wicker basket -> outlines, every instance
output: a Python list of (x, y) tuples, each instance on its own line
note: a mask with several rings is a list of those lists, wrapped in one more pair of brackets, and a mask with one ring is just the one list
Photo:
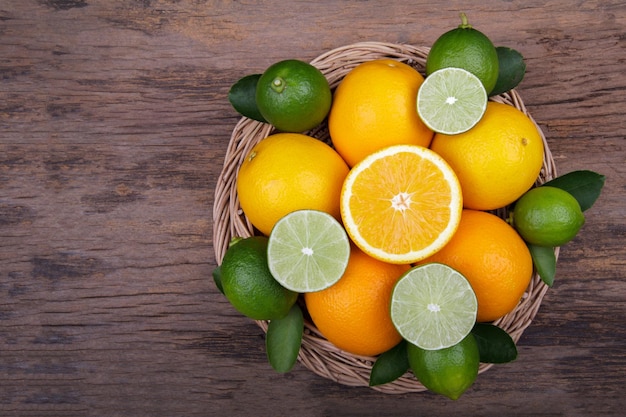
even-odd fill
[[(253, 146), (273, 132), (273, 127), (244, 117), (235, 126), (226, 152), (223, 170), (217, 182), (213, 212), (214, 229), (213, 236), (216, 261), (220, 263), (232, 237), (237, 236), (248, 237), (255, 233), (253, 227), (242, 212), (236, 192), (236, 181), (238, 168)], [(368, 386), (371, 368), (376, 358), (358, 356), (341, 351), (326, 340), (310, 321), (306, 321), (302, 346), (298, 361), (318, 375), (349, 386)], [(310, 62), (324, 73), (333, 89), (350, 70), (362, 62), (382, 58), (390, 58), (409, 64), (423, 74), (429, 48), (378, 42), (362, 42), (341, 47), (323, 54)], [(519, 304), (512, 312), (493, 323), (509, 333), (516, 343), (536, 314), (547, 288), (536, 273)], [(427, 389), (408, 371), (404, 376), (391, 383), (371, 388), (386, 393), (396, 393), (419, 392)], [(541, 129), (537, 126), (544, 142), (545, 153), (542, 170), (535, 184), (541, 184), (557, 175), (553, 159)], [(528, 115), (520, 96), (514, 90), (490, 99), (511, 105)], [(317, 128), (306, 133), (325, 141), (331, 143), (325, 122)], [(502, 218), (507, 216), (509, 209), (505, 207), (494, 212)], [(486, 371), (492, 365), (482, 363), (478, 373)], [(263, 331), (267, 331), (267, 322), (256, 321)], [(555, 251), (558, 257), (558, 247)]]

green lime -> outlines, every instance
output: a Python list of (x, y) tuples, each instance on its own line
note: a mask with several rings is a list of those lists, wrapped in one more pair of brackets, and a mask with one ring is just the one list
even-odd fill
[(391, 303), (391, 319), (396, 328), (406, 341), (426, 350), (434, 350), (450, 347), (460, 342), (472, 329), (476, 320), (477, 312), (477, 298), (469, 282), (462, 274), (446, 265), (438, 263), (429, 263), (414, 267), (402, 276), (393, 289)]
[(248, 317), (257, 320), (268, 320), (281, 318), (286, 316), (292, 306), (296, 301), (298, 294), (283, 287), (274, 279), (269, 270), (267, 263), (267, 253), (268, 237), (254, 236), (242, 239), (231, 245), (226, 252), (220, 267), (222, 288), (227, 299), (239, 312)]
[(313, 128), (320, 124), (328, 114), (331, 106), (332, 94), (327, 80), (320, 70), (308, 63), (297, 60), (283, 60), (272, 65), (261, 75), (256, 87), (256, 102), (259, 110), (263, 117), (280, 131), (300, 133)]
[(440, 69), (448, 67), (455, 67), (462, 68), (474, 74), (480, 79), (488, 94), (493, 89), (498, 78), (498, 56), (495, 47), (488, 37), (470, 25), (465, 14), (461, 12), (461, 25), (441, 35), (434, 43), (427, 57), (426, 66), (426, 72), (427, 76)]
[(458, 343), (450, 347), (437, 350), (424, 350), (414, 345), (408, 344), (407, 352), (410, 366), (417, 379), (428, 389), (436, 393), (444, 395), (451, 399), (456, 400), (475, 382), (479, 370), (480, 358), (477, 342), (472, 334), (468, 334), (465, 338)]
[(560, 246), (572, 240), (577, 234), (585, 221), (585, 217), (577, 200), (568, 192), (559, 188), (548, 186), (541, 186), (527, 191), (515, 204), (512, 214), (512, 224), (525, 241), (534, 245), (551, 247)]
[(339, 280), (345, 272), (350, 255), (350, 243), (344, 228), (333, 216), (324, 212), (315, 210), (299, 210), (290, 213), (280, 219), (274, 226), (269, 236), (268, 251), (268, 259), (269, 269), (277, 281), (286, 288), (302, 293), (318, 291), (328, 288)]
[(417, 98), (417, 111), (424, 124), (435, 132), (450, 135), (462, 133), (470, 129), (479, 122), (486, 110), (488, 99), (486, 91), (481, 82), (475, 75), (463, 69), (450, 67), (441, 69), (430, 74), (419, 88)]

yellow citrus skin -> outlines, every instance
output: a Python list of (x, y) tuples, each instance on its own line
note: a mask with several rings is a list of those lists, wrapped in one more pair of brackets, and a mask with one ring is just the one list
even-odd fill
[(511, 204), (532, 187), (536, 180), (542, 167), (544, 147), (542, 137), (532, 120), (519, 110), (509, 105), (490, 101), (482, 119), (469, 131), (456, 135), (436, 134), (430, 148), (443, 157), (455, 171), (461, 184), (464, 201), (464, 207), (479, 210), (492, 210)]
[(333, 145), (349, 166), (353, 166), (366, 156), (384, 147), (400, 144), (410, 144), (428, 147), (434, 133), (423, 124), (416, 111), (417, 92), (424, 79), (420, 73), (409, 65), (390, 59), (380, 59), (362, 63), (350, 71), (341, 82), (335, 92), (329, 116), (329, 131)]
[(532, 277), (533, 267), (532, 260), (528, 247), (516, 231), (502, 219), (488, 212), (464, 209), (459, 226), (454, 236), (442, 249), (420, 263), (440, 262), (453, 268), (465, 276), (472, 286), (478, 301), (477, 322), (491, 322), (510, 312), (516, 307), (528, 286)]
[(279, 133), (268, 137), (260, 141), (245, 158), (238, 173), (237, 184), (237, 192), (241, 207), (249, 221), (264, 235), (269, 235), (275, 223), (285, 215), (296, 210), (305, 209), (319, 210), (330, 214), (339, 220), (341, 219), (339, 202), (342, 185), (349, 169), (341, 157), (329, 146), (320, 140), (299, 133)]
[(338, 348), (357, 355), (374, 356), (389, 350), (401, 341), (401, 337), (392, 323), (390, 313), (391, 294), (394, 284), (411, 266), (389, 264), (375, 259), (353, 246), (351, 250), (349, 262), (344, 275), (336, 284), (322, 291), (305, 293), (305, 303), (315, 325), (326, 338)]

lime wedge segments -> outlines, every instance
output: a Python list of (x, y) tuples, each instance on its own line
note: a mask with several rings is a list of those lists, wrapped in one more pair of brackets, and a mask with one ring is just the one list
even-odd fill
[(412, 268), (397, 282), (392, 293), (391, 306), (391, 319), (399, 333), (409, 342), (425, 350), (435, 350), (450, 347), (460, 342), (471, 330), (475, 323), (477, 312), (477, 298), (468, 280), (457, 271), (443, 264), (437, 263), (430, 263)]
[(268, 245), (268, 264), (270, 271), (276, 280), (287, 289), (301, 293), (319, 291), (329, 287), (338, 281), (344, 273), (347, 266), (350, 254), (350, 242), (343, 227), (332, 215), (316, 210), (299, 210), (288, 214), (277, 222), (270, 233)]
[(488, 98), (487, 93), (480, 79), (468, 71), (460, 68), (448, 67), (436, 71), (428, 75), (418, 90), (417, 101), (417, 112), (424, 123), (434, 132), (451, 135), (462, 133), (470, 129), (479, 122), (486, 110)]

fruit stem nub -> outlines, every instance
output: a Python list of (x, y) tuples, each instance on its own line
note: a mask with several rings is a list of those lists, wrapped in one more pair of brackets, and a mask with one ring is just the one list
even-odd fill
[(286, 84), (283, 78), (280, 77), (276, 77), (272, 80), (271, 87), (275, 92), (280, 93), (285, 89)]
[(471, 29), (472, 27), (469, 23), (466, 15), (464, 12), (460, 12), (460, 17), (462, 22), (460, 26), (459, 24), (459, 28), (466, 29)]
[(228, 245), (228, 249), (229, 248), (233, 246), (239, 242), (243, 240), (244, 240), (244, 238), (239, 236), (234, 236), (230, 241)]

